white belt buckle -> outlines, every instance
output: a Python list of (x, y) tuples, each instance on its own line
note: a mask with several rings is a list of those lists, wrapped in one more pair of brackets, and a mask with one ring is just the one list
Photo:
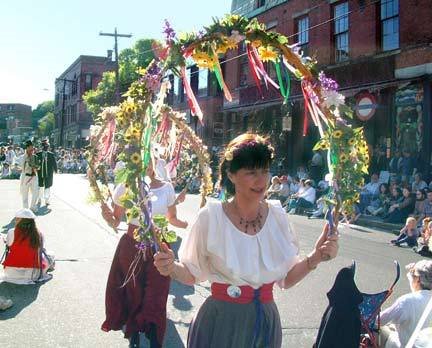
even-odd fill
[(241, 291), (240, 287), (234, 285), (230, 285), (227, 289), (226, 291), (229, 297), (234, 298), (239, 298), (241, 295)]

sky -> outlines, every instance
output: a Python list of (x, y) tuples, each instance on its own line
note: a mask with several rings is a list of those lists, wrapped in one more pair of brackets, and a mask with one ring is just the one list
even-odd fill
[(80, 55), (90, 55), (105, 56), (108, 49), (112, 49), (114, 45), (114, 38), (99, 36), (99, 32), (113, 32), (116, 26), (119, 33), (132, 34), (132, 38), (119, 38), (119, 50), (132, 46), (136, 40), (143, 38), (163, 39), (162, 28), (166, 18), (177, 32), (199, 31), (204, 26), (211, 24), (213, 17), (220, 17), (230, 12), (231, 0), (204, 1), (196, 0), (187, 1), (169, 0), (150, 1), (140, 0), (75, 0), (71, 1), (65, 0), (0, 0), (0, 103), (21, 103), (30, 105), (34, 108), (43, 101), (54, 99), (54, 81)]

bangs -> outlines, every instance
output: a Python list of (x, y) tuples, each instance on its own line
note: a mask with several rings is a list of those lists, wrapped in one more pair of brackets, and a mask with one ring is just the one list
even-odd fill
[(236, 150), (233, 159), (228, 167), (230, 172), (235, 172), (240, 169), (254, 169), (269, 168), (272, 161), (271, 158), (272, 154), (269, 148), (266, 144), (258, 143), (249, 146), (245, 146), (241, 148)]

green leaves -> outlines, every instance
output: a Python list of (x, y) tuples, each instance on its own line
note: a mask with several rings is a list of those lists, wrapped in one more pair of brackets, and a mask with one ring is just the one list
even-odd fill
[(161, 242), (163, 240), (169, 243), (173, 243), (177, 241), (177, 236), (175, 232), (170, 230), (168, 230), (168, 219), (163, 215), (154, 215), (153, 218), (154, 225), (160, 230), (160, 237)]

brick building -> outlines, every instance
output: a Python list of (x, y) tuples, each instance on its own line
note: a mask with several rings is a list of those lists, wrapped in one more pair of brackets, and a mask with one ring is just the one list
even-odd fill
[(32, 122), (31, 118), (32, 114), (32, 110), (31, 106), (23, 104), (11, 103), (6, 104), (0, 104), (0, 142), (7, 142), (11, 141), (15, 143), (19, 143), (31, 137), (32, 133)]
[[(110, 53), (107, 57), (80, 55), (56, 80), (55, 85), (55, 106), (54, 110), (55, 118), (55, 128), (52, 135), (52, 142), (56, 145), (63, 144), (64, 147), (80, 147), (85, 144), (85, 140), (89, 135), (89, 130), (90, 126), (93, 122), (92, 114), (87, 110), (82, 97), (86, 91), (96, 88), (102, 77), (103, 72), (113, 70), (115, 65), (113, 64)], [(63, 141), (59, 141), (62, 137)]]
[[(367, 139), (371, 146), (385, 147), (389, 157), (395, 149), (408, 149), (419, 156), (421, 161), (421, 170), (428, 171), (431, 163), (431, 87), (432, 65), (432, 12), (429, 0), (258, 0), (232, 0), (232, 12), (251, 18), (256, 17), (270, 29), (287, 35), (291, 44), (298, 42), (305, 53), (318, 59), (318, 68), (338, 81), (342, 93), (346, 96), (346, 100), (356, 111), (354, 123), (365, 127)], [(279, 92), (271, 87), (267, 90), (263, 87), (264, 95), (262, 99), (252, 78), (244, 51), (240, 47), (239, 51), (232, 51), (225, 57), (228, 61), (223, 67), (226, 82), (234, 98), (232, 102), (226, 102), (217, 91), (213, 96), (207, 96), (205, 108), (215, 110), (206, 114), (206, 124), (202, 133), (207, 143), (211, 144), (229, 141), (234, 136), (248, 129), (256, 130), (270, 135), (278, 150), (279, 159), (285, 167), (292, 168), (309, 160), (312, 154), (311, 150), (318, 137), (318, 132), (310, 121), (307, 137), (302, 136), (304, 109), (299, 83), (292, 77), (291, 94), (287, 105), (283, 105)], [(214, 124), (223, 126), (223, 130), (215, 132)], [(275, 74), (270, 64), (268, 74)]]

